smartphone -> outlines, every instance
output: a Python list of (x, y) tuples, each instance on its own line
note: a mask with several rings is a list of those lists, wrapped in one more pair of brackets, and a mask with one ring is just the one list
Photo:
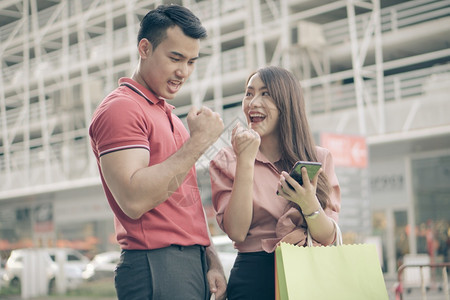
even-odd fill
[[(295, 179), (300, 185), (303, 185), (303, 181), (302, 177), (301, 170), (302, 167), (306, 167), (308, 175), (310, 180), (313, 179), (316, 174), (321, 167), (323, 165), (319, 162), (297, 161), (294, 165), (290, 173), (289, 173), (291, 177)], [(292, 186), (288, 183), (289, 187), (292, 188)]]

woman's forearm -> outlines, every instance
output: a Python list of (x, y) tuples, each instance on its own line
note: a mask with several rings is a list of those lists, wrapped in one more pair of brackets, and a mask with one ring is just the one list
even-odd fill
[(250, 163), (245, 163), (238, 161), (236, 169), (235, 179), (233, 185), (230, 202), (224, 213), (224, 228), (231, 240), (238, 242), (242, 242), (246, 237), (251, 224), (253, 209), (253, 205), (252, 201), (253, 193), (254, 166), (254, 162)]
[(335, 234), (336, 230), (333, 221), (325, 213), (321, 207), (319, 209), (319, 214), (313, 217), (305, 217), (307, 222), (310, 233), (313, 239), (323, 245), (329, 245), (334, 242), (335, 238)]

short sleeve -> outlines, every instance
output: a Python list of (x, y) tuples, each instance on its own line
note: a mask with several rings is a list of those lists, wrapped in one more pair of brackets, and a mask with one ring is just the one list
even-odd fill
[(110, 152), (131, 148), (145, 148), (149, 150), (149, 142), (151, 126), (144, 117), (142, 109), (139, 104), (132, 99), (124, 97), (117, 97), (107, 102), (97, 110), (90, 127), (90, 135), (96, 146), (97, 153), (101, 156)]
[(216, 215), (217, 222), (220, 228), (224, 231), (223, 222), (223, 218), (224, 212), (230, 200), (234, 180), (235, 168), (235, 160), (232, 154), (225, 149), (222, 149), (210, 163), (210, 168), (209, 166), (211, 184), (212, 194), (212, 202)]

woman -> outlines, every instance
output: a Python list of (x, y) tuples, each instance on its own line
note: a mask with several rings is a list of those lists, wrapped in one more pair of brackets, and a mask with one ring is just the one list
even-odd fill
[[(212, 199), (219, 225), (234, 242), (238, 255), (230, 274), (227, 293), (229, 299), (275, 299), (274, 250), (279, 241), (300, 245), (306, 245), (306, 228), (308, 228), (315, 243), (327, 245), (333, 242), (335, 237), (335, 228), (331, 218), (337, 221), (340, 204), (340, 191), (330, 152), (323, 148), (315, 146), (308, 124), (300, 84), (293, 74), (282, 68), (272, 66), (260, 69), (248, 77), (242, 108), (247, 120), (247, 128), (239, 124), (233, 129), (231, 141), (232, 147), (222, 149), (211, 162), (210, 167), (212, 190)], [(300, 160), (322, 162), (322, 167), (311, 181), (308, 177), (305, 168), (302, 167), (303, 187), (287, 174), (295, 162)]]

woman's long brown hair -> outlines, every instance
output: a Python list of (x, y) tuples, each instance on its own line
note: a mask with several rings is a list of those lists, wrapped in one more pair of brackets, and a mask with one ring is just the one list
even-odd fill
[[(281, 159), (278, 166), (283, 170), (289, 172), (296, 161), (317, 161), (316, 147), (308, 123), (307, 119), (303, 94), (299, 80), (290, 72), (286, 69), (274, 66), (271, 66), (262, 68), (250, 75), (247, 81), (257, 72), (267, 88), (279, 111), (279, 128), (281, 148)], [(319, 176), (316, 193), (322, 208), (326, 207), (331, 189), (327, 176), (322, 172)]]

